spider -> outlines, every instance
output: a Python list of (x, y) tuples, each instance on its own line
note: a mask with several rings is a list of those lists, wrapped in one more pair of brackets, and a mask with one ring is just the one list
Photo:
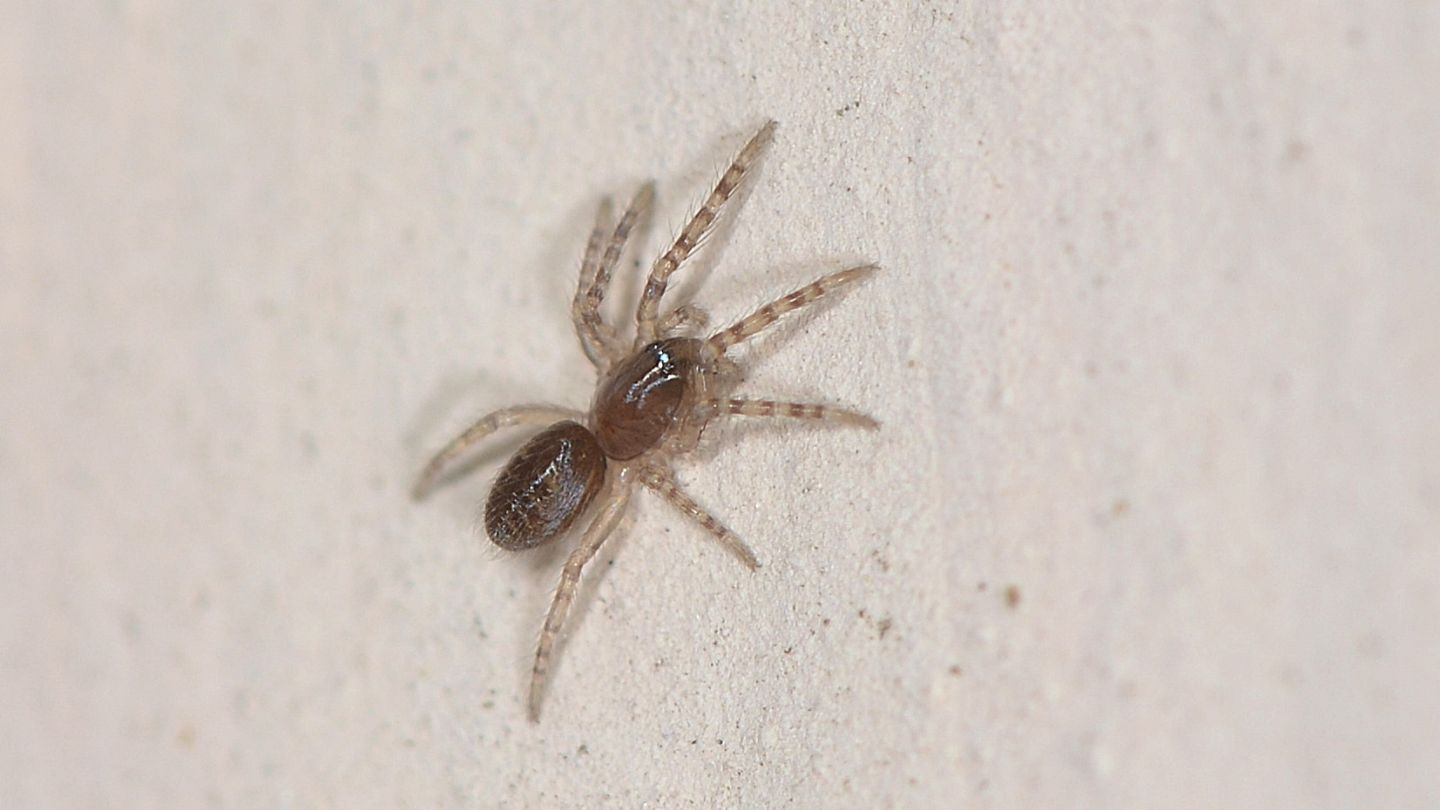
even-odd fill
[(644, 184), (611, 229), (613, 203), (602, 200), (585, 250), (571, 315), (583, 349), (598, 371), (599, 381), (588, 412), (541, 404), (506, 407), (487, 414), (439, 450), (422, 470), (411, 494), (419, 501), (431, 490), (449, 464), (468, 449), (501, 428), (523, 425), (549, 425), (517, 450), (495, 480), (484, 507), (484, 525), (489, 538), (500, 548), (516, 552), (557, 540), (597, 501), (601, 504), (564, 566), (538, 641), (528, 697), (528, 719), (537, 722), (553, 650), (575, 596), (582, 571), (620, 521), (637, 486), (651, 490), (705, 530), (752, 571), (760, 565), (747, 544), (678, 487), (670, 462), (695, 448), (706, 425), (718, 416), (787, 417), (875, 429), (879, 423), (864, 414), (825, 405), (728, 396), (741, 377), (739, 365), (728, 356), (733, 348), (777, 322), (782, 315), (800, 309), (877, 271), (878, 265), (866, 264), (829, 274), (763, 306), (733, 324), (702, 338), (686, 336), (709, 322), (703, 310), (685, 304), (660, 317), (659, 308), (669, 280), (709, 232), (722, 209), (770, 143), (776, 124), (769, 120), (750, 138), (668, 250), (654, 262), (636, 310), (635, 338), (628, 343), (600, 316), (600, 307), (631, 232), (648, 213), (654, 198), (654, 181)]

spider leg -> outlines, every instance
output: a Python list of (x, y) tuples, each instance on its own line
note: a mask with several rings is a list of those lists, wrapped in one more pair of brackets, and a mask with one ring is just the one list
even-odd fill
[(716, 333), (707, 340), (716, 354), (723, 354), (731, 347), (748, 339), (778, 321), (783, 315), (810, 305), (832, 292), (861, 280), (879, 269), (878, 265), (868, 264), (839, 271), (822, 277), (815, 281), (763, 306), (731, 326)]
[(759, 568), (759, 564), (752, 550), (736, 535), (679, 488), (670, 472), (655, 466), (648, 466), (641, 471), (640, 480), (642, 484), (658, 494), (675, 508), (707, 531), (752, 571)]
[(547, 405), (523, 405), (499, 409), (485, 415), (448, 443), (430, 459), (419, 475), (412, 489), (412, 498), (418, 501), (427, 495), (447, 465), (466, 450), (501, 428), (518, 425), (546, 425), (567, 419), (583, 420), (583, 414), (571, 409)]
[(534, 661), (528, 702), (528, 715), (531, 722), (538, 722), (540, 707), (553, 649), (575, 596), (582, 570), (617, 526), (628, 504), (631, 492), (630, 484), (624, 480), (616, 482), (613, 494), (600, 512), (593, 520), (576, 548), (570, 555), (563, 568), (560, 581), (543, 625)]
[(879, 423), (870, 416), (855, 411), (819, 404), (775, 401), (762, 399), (715, 399), (711, 398), (696, 405), (702, 412), (757, 417), (776, 417), (815, 420), (874, 430), (879, 427)]
[(614, 271), (633, 230), (646, 216), (654, 199), (655, 187), (653, 182), (648, 182), (640, 188), (615, 226), (601, 254), (596, 237), (600, 234), (598, 227), (587, 247), (587, 258), (599, 257), (593, 263), (593, 271), (583, 276), (572, 307), (572, 316), (587, 352), (596, 366), (602, 369), (619, 358), (623, 350), (615, 331), (603, 322), (600, 310)]
[(601, 252), (613, 210), (613, 201), (607, 197), (601, 201), (596, 214), (596, 219), (587, 243), (580, 271), (577, 289), (572, 305), (572, 320), (583, 350), (594, 365), (601, 366), (610, 344), (614, 342), (614, 335), (600, 322), (598, 316), (589, 319), (587, 311), (590, 290), (594, 286), (600, 263)]
[(709, 318), (708, 313), (690, 303), (679, 307), (667, 314), (660, 321), (657, 328), (659, 336), (669, 336), (677, 334), (693, 329), (702, 329), (708, 324)]
[(666, 290), (669, 278), (689, 256), (713, 225), (722, 207), (737, 189), (748, 171), (759, 158), (772, 138), (776, 123), (768, 120), (746, 144), (722, 176), (705, 201), (682, 230), (669, 250), (658, 258), (652, 268), (637, 308), (637, 348), (655, 340), (659, 304)]

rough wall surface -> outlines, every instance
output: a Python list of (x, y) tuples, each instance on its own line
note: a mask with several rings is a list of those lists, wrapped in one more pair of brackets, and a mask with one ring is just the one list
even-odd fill
[[(928, 4), (610, 3), (430, 5), (35, 3), (0, 2), (0, 788), (0, 807), (1440, 807), (1440, 256), (1440, 12), (1435, 4), (1390, 1)], [(850, 296), (759, 341), (746, 391), (863, 407), (885, 422), (879, 434), (733, 423), (707, 433), (707, 451), (682, 468), (686, 486), (755, 546), (764, 566), (752, 576), (652, 498), (593, 564), (538, 727), (523, 719), (526, 666), (561, 558), (502, 555), (474, 532), (475, 509), (510, 437), (485, 454), (476, 474), (417, 507), (405, 491), (425, 453), (484, 409), (525, 400), (585, 404), (593, 378), (569, 331), (567, 303), (593, 205), (655, 176), (662, 196), (646, 257), (677, 227), (746, 133), (769, 115), (782, 125), (747, 203), (679, 284), (720, 322), (847, 260), (877, 259), (886, 271)]]

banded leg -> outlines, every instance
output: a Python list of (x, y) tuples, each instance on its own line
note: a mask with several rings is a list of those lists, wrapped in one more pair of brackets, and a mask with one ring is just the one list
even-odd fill
[(737, 536), (679, 488), (670, 474), (656, 467), (647, 467), (640, 474), (641, 483), (661, 496), (675, 508), (695, 522), (717, 539), (725, 548), (751, 570), (758, 569), (759, 563), (751, 549)]
[(637, 308), (637, 348), (655, 340), (659, 304), (665, 292), (670, 275), (674, 273), (698, 245), (713, 225), (723, 205), (734, 193), (749, 170), (760, 156), (772, 138), (776, 123), (768, 120), (749, 140), (722, 176), (705, 201), (682, 230), (669, 250), (658, 258), (654, 264)]
[(874, 430), (879, 427), (878, 421), (869, 416), (855, 411), (818, 404), (774, 401), (761, 399), (710, 399), (700, 403), (697, 407), (714, 414), (724, 414), (757, 417), (777, 417), (823, 421)]
[(583, 415), (575, 410), (546, 405), (524, 405), (500, 409), (487, 414), (448, 443), (430, 459), (419, 475), (412, 489), (412, 498), (419, 500), (425, 497), (447, 465), (466, 450), (501, 428), (518, 425), (547, 425), (567, 419), (583, 420)]
[(596, 266), (588, 287), (577, 292), (577, 327), (592, 338), (601, 349), (599, 353), (607, 365), (618, 359), (624, 351), (614, 331), (602, 321), (600, 310), (615, 268), (618, 264), (632, 231), (646, 217), (654, 199), (655, 187), (653, 182), (647, 182), (638, 191), (616, 225)]
[(717, 354), (722, 354), (733, 346), (742, 342), (777, 322), (783, 315), (810, 305), (832, 292), (861, 280), (880, 269), (877, 264), (867, 264), (832, 273), (767, 304), (729, 327), (711, 336), (707, 341)]
[(543, 625), (533, 666), (528, 703), (528, 715), (531, 722), (538, 722), (540, 705), (555, 643), (573, 602), (583, 568), (596, 553), (618, 524), (628, 504), (631, 489), (628, 483), (617, 480), (614, 491), (609, 500), (587, 529), (579, 544), (566, 561), (559, 584)]
[(613, 211), (613, 203), (608, 197), (602, 200), (598, 208), (595, 223), (587, 243), (581, 267), (576, 293), (572, 303), (572, 320), (583, 349), (593, 364), (600, 368), (608, 345), (614, 341), (614, 336), (599, 323), (597, 318), (588, 318), (586, 310), (590, 291), (594, 284), (600, 264), (601, 251)]

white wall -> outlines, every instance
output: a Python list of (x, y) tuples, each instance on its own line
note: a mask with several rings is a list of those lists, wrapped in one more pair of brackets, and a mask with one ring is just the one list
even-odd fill
[[(1434, 807), (1440, 804), (1440, 327), (1439, 15), (1435, 3), (1366, 2), (701, 4), (571, 3), (558, 10), (497, 3), (412, 10), (324, 4), (0, 4), (0, 807), (782, 806), (811, 807)], [(688, 487), (754, 545), (765, 567), (751, 576), (651, 498), (593, 566), (539, 726), (523, 720), (526, 667), (560, 561), (501, 555), (472, 526), (505, 439), (475, 476), (417, 507), (404, 494), (423, 454), (482, 410), (520, 400), (587, 401), (592, 380), (566, 320), (570, 287), (594, 202), (655, 176), (663, 196), (646, 257), (678, 226), (746, 133), (769, 115), (783, 125), (743, 212), (680, 284), (722, 320), (851, 259), (882, 261), (882, 277), (759, 345), (747, 391), (861, 406), (886, 423), (881, 434), (736, 426), (711, 431), (709, 451), (682, 469)]]

